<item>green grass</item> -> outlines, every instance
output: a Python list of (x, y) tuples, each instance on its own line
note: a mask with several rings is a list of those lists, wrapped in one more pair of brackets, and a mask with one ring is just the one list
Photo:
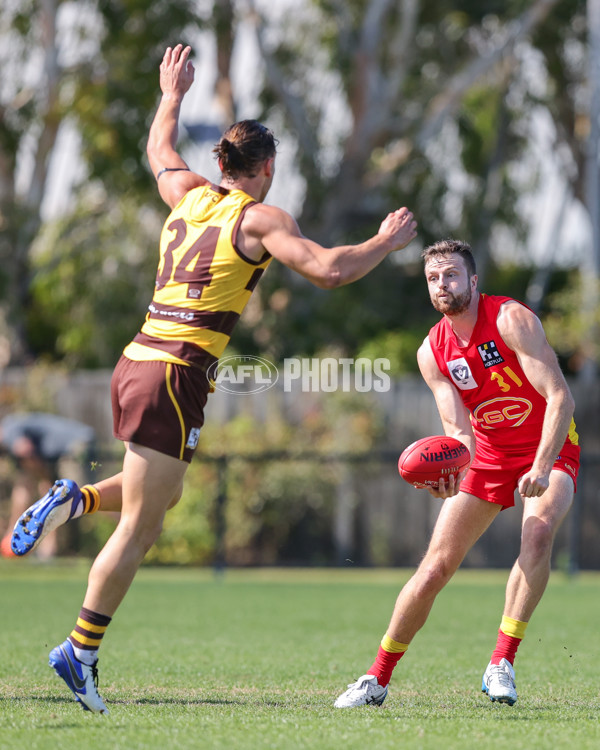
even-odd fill
[(111, 711), (107, 718), (83, 712), (47, 664), (47, 652), (70, 632), (85, 590), (87, 563), (41, 565), (27, 560), (0, 563), (0, 749), (113, 748), (141, 749), (202, 748), (221, 750), (318, 748), (336, 750), (406, 748), (462, 750), (487, 747), (534, 750), (538, 748), (580, 750), (600, 747), (599, 651), (600, 576), (586, 573), (572, 580), (555, 574), (533, 619), (517, 660), (518, 703), (514, 707), (492, 704), (479, 692), (481, 675), (493, 646), (502, 608), (506, 571), (461, 571), (439, 597), (428, 622), (397, 669), (384, 707), (342, 711), (331, 708), (336, 696), (371, 664), (400, 586), (407, 579), (408, 571), (229, 571), (219, 579), (207, 570), (143, 568), (107, 633), (100, 658), (100, 691)]

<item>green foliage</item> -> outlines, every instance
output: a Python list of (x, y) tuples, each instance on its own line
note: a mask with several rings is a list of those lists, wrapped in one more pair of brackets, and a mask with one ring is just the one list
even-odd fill
[(114, 194), (130, 193), (138, 200), (155, 200), (156, 193), (153, 181), (149, 176), (144, 157), (148, 129), (158, 101), (158, 70), (166, 47), (189, 40), (188, 31), (202, 24), (192, 0), (156, 0), (149, 4), (144, 0), (103, 0), (98, 5), (102, 26), (99, 56), (74, 74), (73, 96), (68, 104), (70, 113), (77, 121), (83, 136), (83, 156), (90, 171), (89, 177), (101, 179), (106, 188)]
[[(124, 342), (122, 321), (134, 312), (139, 295), (130, 293), (130, 283), (113, 278), (111, 264), (103, 262), (113, 251), (95, 243), (99, 235), (92, 230), (88, 239), (79, 231), (79, 246), (85, 246), (87, 254), (95, 253), (93, 272), (97, 288), (110, 286), (116, 293), (101, 300), (115, 316), (112, 336), (105, 331), (95, 353), (90, 353), (98, 309), (81, 293), (72, 309), (70, 329), (45, 312), (54, 305), (51, 297), (57, 289), (36, 279), (36, 303), (45, 307), (43, 316), (30, 308), (32, 288), (31, 250), (41, 230), (43, 198), (54, 183), (47, 174), (58, 153), (63, 124), (76, 128), (82, 140), (77, 158), (84, 161), (87, 188), (100, 186), (115, 201), (133, 201), (139, 207), (158, 204), (159, 198), (144, 158), (148, 127), (158, 102), (159, 63), (167, 46), (188, 39), (187, 31), (203, 25), (193, 0), (158, 0), (149, 4), (141, 0), (103, 0), (96, 4), (63, 1), (55, 3), (10, 3), (0, 9), (0, 30), (3, 50), (0, 59), (7, 71), (0, 94), (0, 287), (16, 360), (43, 352), (89, 366), (108, 366), (114, 362), (114, 349)], [(56, 273), (68, 282), (78, 283), (78, 271), (69, 254), (56, 253), (50, 261), (51, 251), (47, 248), (47, 266), (65, 260), (67, 268)], [(96, 206), (76, 202), (79, 215), (66, 219), (83, 227), (82, 217), (88, 212), (89, 223), (94, 226)], [(56, 306), (62, 314), (71, 300), (58, 292)], [(30, 319), (23, 326), (24, 309)], [(154, 234), (152, 248), (158, 242)]]
[[(332, 394), (295, 426), (272, 418), (263, 424), (243, 415), (223, 425), (208, 422), (204, 427), (198, 453), (187, 472), (182, 500), (166, 516), (162, 535), (146, 557), (147, 563), (210, 564), (220, 555), (232, 565), (312, 564), (333, 564), (332, 520), (343, 463), (338, 461), (307, 461), (300, 458), (303, 453), (318, 452), (335, 454), (369, 452), (381, 433), (382, 423), (377, 411), (358, 404), (352, 394)], [(218, 538), (220, 500), (224, 503), (223, 509), (226, 533), (223, 541)], [(263, 462), (252, 459), (258, 454), (263, 453), (279, 456), (282, 451), (292, 456)], [(218, 459), (223, 453), (229, 456), (227, 463)]]
[[(367, 25), (377, 6), (365, 0), (309, 0), (294, 7), (292, 16), (274, 13), (263, 28), (270, 65), (257, 67), (260, 116), (277, 125), (282, 144), (296, 149), (298, 173), (308, 188), (298, 215), (303, 232), (326, 245), (361, 241), (376, 232), (386, 212), (407, 204), (418, 218), (421, 245), (452, 235), (469, 241), (481, 259), (481, 287), (490, 290), (505, 261), (497, 236), (511, 237), (527, 253), (527, 228), (519, 214), (519, 198), (537, 186), (535, 170), (520, 182), (514, 174), (527, 153), (533, 114), (544, 106), (556, 122), (557, 158), (568, 145), (564, 171), (577, 198), (583, 199), (583, 165), (586, 128), (580, 105), (586, 73), (586, 21), (584, 0), (559, 1), (531, 36), (532, 46), (524, 57), (506, 55), (471, 84), (448, 110), (444, 128), (424, 138), (424, 128), (454, 90), (462, 74), (504, 41), (510, 27), (531, 4), (524, 0), (453, 3), (424, 0), (418, 5), (414, 31), (399, 50), (398, 41), (409, 24), (404, 4), (392, 4), (377, 24)], [(10, 326), (21, 335), (25, 309), (25, 335), (31, 353), (81, 367), (112, 366), (121, 347), (139, 327), (151, 290), (159, 228), (146, 232), (146, 215), (135, 212), (158, 207), (159, 198), (144, 159), (145, 142), (158, 97), (158, 66), (166, 45), (195, 40), (197, 30), (219, 28), (219, 39), (235, 39), (242, 6), (181, 0), (102, 0), (91, 10), (95, 22), (77, 29), (82, 36), (81, 57), (59, 73), (57, 106), (43, 115), (40, 105), (46, 92), (11, 91), (11, 79), (4, 82), (14, 101), (0, 103), (0, 285)], [(434, 317), (416, 264), (403, 265), (390, 259), (358, 283), (330, 292), (321, 291), (274, 263), (255, 294), (254, 314), (244, 316), (232, 342), (239, 352), (261, 354), (275, 360), (300, 353), (307, 355), (333, 349), (348, 356), (390, 345), (399, 369)], [(48, 129), (67, 121), (80, 131), (87, 186), (100, 186), (115, 230), (97, 216), (97, 207), (78, 200), (75, 215), (41, 231), (36, 258), (30, 262), (31, 237), (37, 233), (35, 211), (26, 201), (6, 199), (3, 186), (13, 184), (17, 153), (24, 153), (24, 138), (38, 133), (44, 117)], [(42, 57), (41, 4), (32, 1), (2, 11), (8, 20), (11, 57), (28, 61), (32, 50)], [(521, 297), (521, 281), (513, 274), (501, 293)], [(219, 75), (228, 72), (221, 53)], [(527, 72), (532, 60), (540, 75)], [(365, 45), (371, 31), (375, 46)], [(132, 259), (125, 246), (137, 248)], [(267, 71), (276, 69), (275, 84)]]
[(410, 330), (402, 329), (384, 332), (367, 342), (360, 351), (359, 357), (365, 357), (372, 360), (381, 357), (387, 358), (390, 362), (389, 374), (394, 377), (408, 373), (419, 372), (416, 357), (417, 351), (428, 331), (419, 332), (411, 328)]
[[(431, 324), (440, 317), (431, 309), (420, 262), (410, 265), (402, 266), (393, 259), (387, 259), (363, 279), (352, 284), (333, 290), (323, 291), (302, 280), (280, 265), (273, 263), (258, 287), (260, 316), (257, 323), (249, 325), (243, 317), (232, 338), (232, 344), (237, 351), (252, 354), (260, 352), (277, 361), (296, 355), (313, 356), (319, 353), (334, 351), (341, 356), (358, 357), (367, 349), (377, 357), (386, 357), (385, 351), (378, 348), (378, 342), (386, 340), (386, 335), (399, 329), (406, 330), (406, 342), (422, 339)], [(401, 371), (414, 371), (414, 364), (407, 363)], [(404, 353), (411, 349), (409, 344)]]
[[(600, 309), (596, 307), (589, 309), (585, 303), (583, 290), (580, 277), (576, 276), (569, 284), (550, 294), (546, 300), (546, 311), (543, 317), (544, 325), (549, 342), (562, 357), (567, 360), (567, 365), (576, 373), (583, 361), (584, 356), (590, 357), (596, 360), (600, 360), (600, 343), (597, 337), (590, 340), (590, 331), (600, 332)], [(596, 300), (600, 291), (597, 286)], [(588, 287), (587, 293), (591, 292)]]
[(333, 542), (331, 536), (331, 528), (335, 490), (338, 478), (338, 466), (302, 461), (281, 461), (269, 462), (264, 465), (235, 461), (231, 468), (229, 483), (230, 491), (226, 517), (227, 528), (226, 545), (226, 557), (234, 565), (255, 565), (292, 564), (327, 565), (333, 562)]
[(521, 301), (526, 301), (528, 286), (533, 275), (534, 269), (527, 267), (518, 266), (511, 264), (500, 265), (496, 264), (492, 264), (487, 276), (485, 287), (481, 290), (491, 294), (505, 296), (511, 296)]
[(89, 204), (63, 221), (47, 226), (39, 239), (34, 256), (30, 306), (26, 320), (32, 349), (38, 356), (61, 359), (73, 367), (105, 367), (116, 362), (124, 346), (140, 328), (151, 296), (158, 254), (156, 239), (160, 232), (160, 219), (149, 210), (140, 209), (136, 202), (123, 196), (119, 201), (103, 197), (95, 206)]

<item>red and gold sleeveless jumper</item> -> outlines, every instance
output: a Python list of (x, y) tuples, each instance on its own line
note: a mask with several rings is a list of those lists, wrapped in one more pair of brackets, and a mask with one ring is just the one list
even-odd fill
[[(428, 332), (432, 351), (441, 373), (446, 376), (458, 391), (462, 400), (469, 412), (476, 443), (476, 453), (468, 474), (461, 484), (461, 490), (507, 507), (514, 504), (514, 491), (520, 478), (531, 466), (540, 440), (546, 407), (546, 401), (526, 378), (514, 351), (507, 346), (498, 332), (497, 319), (502, 304), (515, 301), (508, 297), (480, 294), (477, 321), (468, 345), (459, 346), (449, 321), (445, 317)], [(579, 463), (578, 437), (572, 420), (567, 439), (553, 468), (566, 472), (576, 482)]]

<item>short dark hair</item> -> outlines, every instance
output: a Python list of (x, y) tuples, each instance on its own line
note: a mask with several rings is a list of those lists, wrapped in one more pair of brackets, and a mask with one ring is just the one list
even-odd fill
[(470, 247), (467, 243), (459, 240), (446, 239), (437, 242), (427, 247), (423, 250), (421, 255), (425, 264), (433, 257), (446, 257), (452, 254), (458, 254), (463, 258), (467, 271), (470, 277), (476, 274), (476, 263)]
[(241, 176), (254, 177), (263, 163), (276, 154), (277, 141), (274, 136), (272, 131), (256, 120), (245, 120), (234, 123), (226, 130), (217, 145), (213, 148), (213, 152), (220, 162), (221, 170), (224, 176), (234, 180)]

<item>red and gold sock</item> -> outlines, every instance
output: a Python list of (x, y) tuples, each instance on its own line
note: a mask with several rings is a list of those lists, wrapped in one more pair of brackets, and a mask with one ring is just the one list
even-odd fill
[(89, 484), (81, 487), (80, 489), (83, 505), (82, 514), (94, 513), (99, 509), (100, 501), (100, 494), (97, 488)]
[(96, 652), (101, 644), (105, 632), (112, 618), (82, 607), (74, 629), (68, 637), (75, 650), (76, 656), (82, 660), (81, 657), (85, 656), (85, 652)]
[(491, 663), (497, 665), (503, 657), (513, 665), (517, 650), (524, 636), (528, 622), (517, 620), (503, 615), (500, 627), (498, 631), (498, 637), (496, 645), (491, 657)]
[(386, 634), (381, 641), (376, 660), (367, 672), (370, 675), (375, 675), (380, 686), (385, 687), (390, 682), (393, 671), (400, 659), (408, 648), (408, 644), (401, 643), (393, 640)]

